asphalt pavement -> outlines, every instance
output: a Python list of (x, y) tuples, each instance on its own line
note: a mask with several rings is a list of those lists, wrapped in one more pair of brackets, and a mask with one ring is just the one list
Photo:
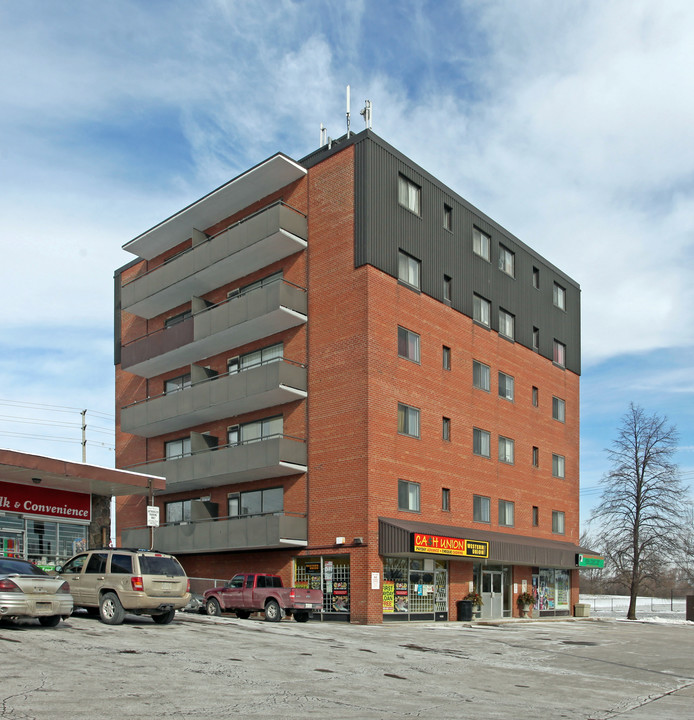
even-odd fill
[(172, 625), (158, 626), (148, 618), (128, 616), (123, 626), (109, 626), (78, 612), (56, 628), (44, 628), (34, 621), (18, 625), (0, 624), (0, 650), (4, 665), (0, 681), (0, 718), (45, 720), (117, 718), (176, 718), (212, 720), (225, 717), (366, 719), (424, 717), (432, 719), (465, 718), (486, 719), (557, 718), (589, 720), (691, 720), (694, 716), (694, 622), (666, 625), (603, 619), (515, 622), (484, 625), (472, 623), (403, 623), (366, 626), (337, 623), (249, 620), (178, 613)]

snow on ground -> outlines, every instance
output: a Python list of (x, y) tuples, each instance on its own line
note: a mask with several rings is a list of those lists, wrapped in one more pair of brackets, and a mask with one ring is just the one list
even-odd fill
[[(642, 622), (662, 624), (694, 624), (686, 620), (686, 601), (685, 597), (671, 598), (661, 598), (637, 597), (636, 613), (637, 621)], [(580, 602), (591, 606), (590, 617), (600, 617), (621, 619), (627, 621), (626, 617), (629, 605), (629, 596), (611, 595), (596, 595), (580, 594)]]

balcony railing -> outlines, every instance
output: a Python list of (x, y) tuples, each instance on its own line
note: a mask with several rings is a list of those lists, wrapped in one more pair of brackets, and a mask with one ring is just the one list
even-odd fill
[[(154, 547), (159, 551), (177, 554), (239, 550), (264, 549), (305, 546), (307, 542), (307, 523), (305, 514), (281, 513), (227, 517), (172, 524), (165, 524), (154, 529)], [(124, 528), (121, 534), (122, 542), (124, 547), (149, 547), (150, 531), (147, 527)]]
[(307, 222), (305, 215), (281, 202), (277, 202), (209, 237), (199, 231), (193, 233), (193, 246), (148, 271), (141, 273), (122, 286), (121, 293), (121, 305), (124, 310), (139, 316), (150, 319), (186, 302), (193, 296), (203, 295), (236, 279), (243, 277), (306, 248)]
[[(182, 389), (152, 397), (125, 407), (121, 411), (121, 430), (144, 437), (151, 437), (246, 413), (303, 399), (307, 396), (307, 372), (305, 366), (282, 358), (274, 358), (239, 371), (207, 378), (204, 368), (195, 365), (191, 366), (192, 385)], [(195, 381), (196, 375), (204, 377)]]
[(305, 323), (307, 319), (307, 299), (305, 289), (279, 278), (277, 280), (241, 293), (215, 305), (207, 306), (201, 299), (193, 298), (193, 314), (175, 325), (155, 331), (122, 345), (121, 364), (123, 369), (140, 376), (149, 378), (260, 339)]
[[(125, 469), (166, 477), (166, 493), (202, 489), (224, 485), (306, 473), (307, 453), (305, 441), (285, 435), (278, 435), (256, 440), (215, 447), (207, 447), (205, 442), (207, 436), (191, 432), (191, 445), (193, 452), (189, 455), (168, 459), (160, 459)], [(205, 448), (196, 451), (196, 446)]]

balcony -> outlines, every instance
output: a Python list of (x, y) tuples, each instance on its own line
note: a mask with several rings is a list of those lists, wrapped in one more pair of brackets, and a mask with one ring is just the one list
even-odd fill
[(305, 441), (286, 436), (275, 436), (260, 440), (234, 445), (227, 445), (216, 448), (205, 446), (206, 436), (191, 432), (192, 454), (174, 459), (162, 460), (127, 468), (134, 471), (166, 477), (166, 493), (203, 489), (263, 479), (294, 475), (306, 472), (307, 454)]
[(307, 221), (304, 215), (280, 202), (267, 207), (209, 238), (202, 233), (193, 233), (194, 242), (192, 247), (151, 270), (136, 277), (121, 288), (121, 309), (139, 316), (150, 319), (187, 302), (194, 296), (200, 296), (306, 248)]
[(205, 377), (205, 369), (195, 365), (191, 366), (192, 385), (178, 391), (160, 395), (123, 408), (121, 412), (121, 429), (125, 432), (144, 437), (151, 437), (246, 413), (303, 399), (307, 396), (307, 372), (305, 367), (284, 359), (277, 359), (235, 373), (216, 376), (211, 378)]
[[(176, 554), (297, 547), (307, 546), (307, 524), (305, 516), (282, 513), (265, 515), (229, 517), (176, 524), (166, 524), (154, 529), (154, 545), (159, 551)], [(126, 528), (121, 532), (123, 547), (149, 547), (150, 537), (150, 528)]]
[(255, 288), (216, 305), (206, 307), (204, 301), (193, 298), (193, 315), (176, 325), (158, 330), (124, 345), (121, 354), (121, 364), (123, 369), (139, 376), (149, 378), (289, 329), (305, 323), (307, 319), (306, 290), (280, 279), (264, 286)]

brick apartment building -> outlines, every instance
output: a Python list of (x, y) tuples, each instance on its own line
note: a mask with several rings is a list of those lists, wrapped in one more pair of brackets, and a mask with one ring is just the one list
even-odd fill
[[(570, 614), (578, 598), (580, 289), (569, 277), (372, 132), (367, 130), (328, 144), (298, 162), (278, 153), (124, 245), (137, 259), (116, 272), (116, 335), (117, 466), (166, 477), (166, 490), (155, 493), (164, 523), (155, 530), (155, 547), (176, 554), (192, 578), (227, 578), (242, 570), (276, 571), (288, 583), (324, 589), (322, 618), (374, 623), (392, 620), (455, 619), (457, 602), (474, 588), (483, 596), (482, 617), (516, 616), (516, 595), (526, 589), (537, 595), (536, 615)], [(143, 497), (118, 502), (117, 525), (123, 544), (148, 543)]]

